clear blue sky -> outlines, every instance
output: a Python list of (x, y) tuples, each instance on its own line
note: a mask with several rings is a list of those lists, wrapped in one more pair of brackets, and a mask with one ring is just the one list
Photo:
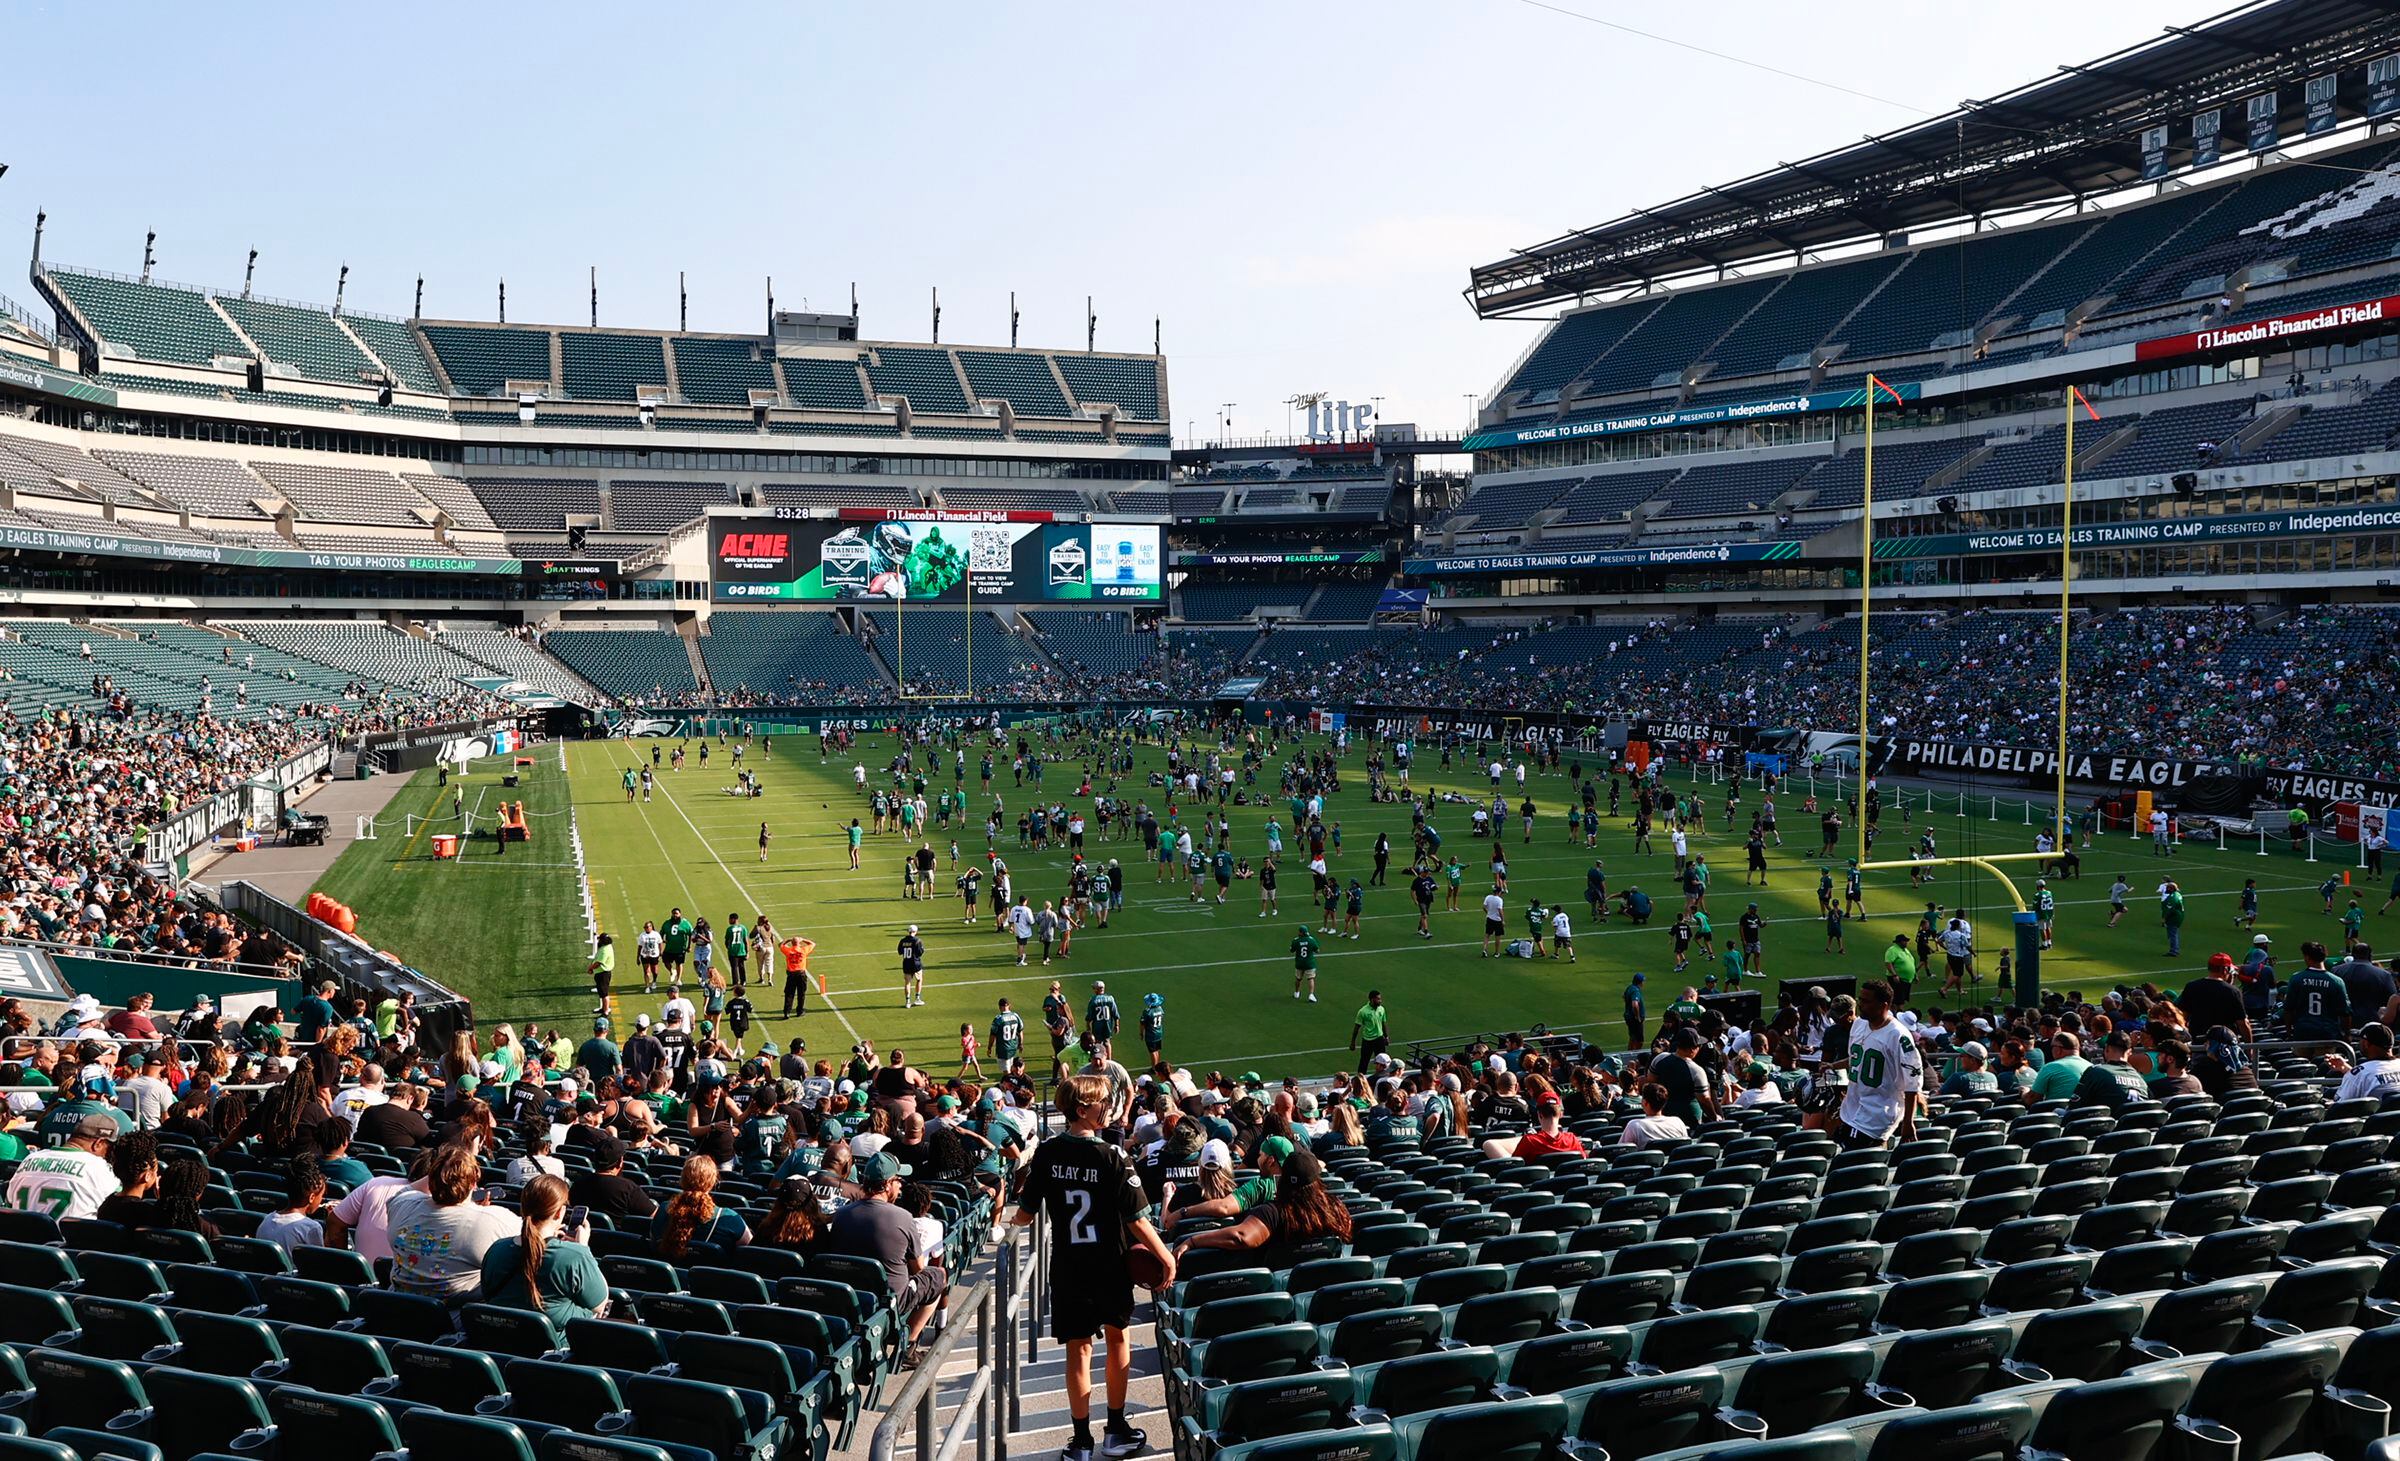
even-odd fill
[(327, 303), (346, 260), (353, 307), (405, 314), (422, 271), (428, 315), (488, 319), (505, 276), (512, 320), (583, 322), (587, 266), (599, 266), (603, 324), (673, 326), (677, 269), (688, 271), (694, 328), (757, 330), (769, 273), (782, 306), (843, 307), (856, 280), (870, 337), (924, 339), (930, 286), (942, 289), (945, 342), (1006, 342), (1008, 290), (1018, 291), (1026, 344), (1080, 346), (1084, 295), (1095, 296), (1101, 349), (1145, 350), (1161, 317), (1177, 418), (1208, 436), (1227, 401), (1237, 433), (1281, 432), (1295, 391), (1384, 399), (1383, 418), (1451, 427), (1532, 337), (1533, 324), (1477, 322), (1460, 297), (1468, 267), (1550, 236), (1910, 121), (2211, 13), (2195, 3), (2066, 0), (1659, 4), (1558, 0), (1562, 5), (1854, 88), (1902, 107), (1810, 85), (1508, 0), (1393, 0), (1389, 3), (754, 5), (84, 5), (11, 6), (11, 99), (0, 217), (25, 249), (37, 206), (49, 209), (48, 258), (132, 273), (155, 227), (161, 278), (233, 286), (257, 246), (260, 292)]

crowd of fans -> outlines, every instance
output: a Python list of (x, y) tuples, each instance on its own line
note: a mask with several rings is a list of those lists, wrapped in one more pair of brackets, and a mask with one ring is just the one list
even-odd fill
[[(1263, 675), (1262, 698), (1336, 706), (1363, 704), (1443, 705), (1637, 719), (1663, 717), (1787, 729), (1843, 729), (1856, 722), (1857, 621), (1839, 618), (1797, 631), (1789, 621), (1762, 620), (1733, 636), (1666, 621), (1571, 626), (1550, 620), (1503, 626), (1272, 629), (1242, 665), (1234, 665), (1224, 636), (1165, 635), (1164, 653), (1140, 670), (1114, 675), (1045, 672), (987, 692), (1027, 698), (1205, 700), (1235, 672)], [(2086, 751), (2400, 778), (2400, 740), (2373, 710), (2400, 690), (2400, 612), (2357, 608), (2299, 610), (2273, 622), (2246, 606), (2124, 610), (2079, 616), (2071, 642), (2070, 742)], [(1954, 614), (1901, 610), (1877, 617), (1871, 661), (1871, 715), (1881, 733), (1991, 743), (2047, 743), (2056, 727), (2056, 618), (2043, 612), (1972, 610)]]

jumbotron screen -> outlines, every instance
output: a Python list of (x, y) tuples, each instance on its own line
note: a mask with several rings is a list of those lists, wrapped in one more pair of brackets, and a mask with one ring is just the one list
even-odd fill
[(995, 603), (1108, 600), (1157, 603), (1163, 596), (1161, 527), (1154, 523), (1074, 523), (1043, 520), (1039, 514), (925, 514), (862, 519), (713, 518), (710, 542), (715, 601), (752, 602), (767, 600), (964, 602), (970, 596)]

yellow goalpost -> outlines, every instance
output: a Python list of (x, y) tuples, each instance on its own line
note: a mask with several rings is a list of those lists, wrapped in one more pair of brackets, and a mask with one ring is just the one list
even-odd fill
[(1938, 866), (1970, 865), (1991, 874), (2001, 885), (2017, 914), (2030, 911), (2020, 891), (2001, 864), (2048, 861), (2062, 854), (2067, 845), (2067, 743), (2072, 563), (2074, 440), (2078, 406), (2096, 421), (2100, 418), (2080, 390), (2070, 384), (2064, 404), (2065, 411), (2058, 635), (2058, 692), (2054, 796), (2054, 852), (2033, 851), (1881, 861), (1867, 860), (1866, 788), (1869, 779), (1871, 614), (1873, 575), (1874, 438), (1876, 409), (1880, 396), (1900, 401), (1899, 393), (1871, 372), (1867, 377), (1863, 453), (1864, 478), (1859, 616), (1858, 723), (1858, 774), (1855, 810), (1856, 861), (1862, 871), (1905, 868), (1919, 871)]
[(974, 661), (973, 579), (970, 574), (964, 580), (965, 599), (961, 616), (966, 631), (966, 684), (962, 690), (949, 692), (915, 692), (910, 690), (906, 664), (906, 597), (892, 600), (895, 625), (894, 668), (898, 684), (898, 698), (904, 701), (957, 702), (975, 698)]

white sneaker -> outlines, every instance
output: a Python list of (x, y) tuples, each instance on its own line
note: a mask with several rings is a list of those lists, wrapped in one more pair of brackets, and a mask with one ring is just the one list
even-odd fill
[(1318, 1002), (1318, 998), (1316, 994), (1312, 993), (1308, 995), (1308, 1002), (1314, 1003)]
[(1300, 1000), (1301, 996), (1300, 991), (1295, 991), (1293, 995), (1294, 1000), (1296, 1001)]

